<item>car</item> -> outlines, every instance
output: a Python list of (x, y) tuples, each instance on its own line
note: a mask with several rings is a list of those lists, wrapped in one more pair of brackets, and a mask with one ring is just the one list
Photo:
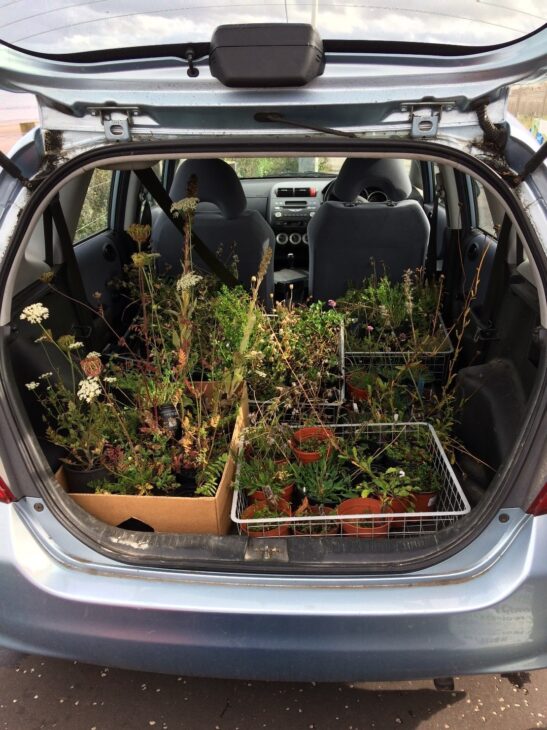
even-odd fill
[[(547, 151), (506, 111), (509, 86), (547, 71), (547, 26), (489, 45), (322, 38), (306, 23), (259, 23), (220, 26), (208, 37), (165, 45), (58, 51), (1, 41), (0, 87), (37, 94), (42, 124), (0, 159), (0, 644), (15, 650), (123, 668), (211, 677), (305, 681), (395, 680), (531, 670), (547, 667), (547, 334)], [(109, 524), (67, 493), (58, 477), (63, 452), (48, 440), (41, 408), (32, 391), (47, 366), (30, 313), (45, 306), (55, 337), (63, 330), (90, 344), (102, 363), (131, 325), (131, 312), (112, 280), (125, 280), (134, 247), (126, 232), (132, 222), (151, 226), (152, 249), (159, 263), (177, 271), (181, 232), (169, 206), (186, 194), (196, 175), (199, 203), (194, 218), (199, 266), (231, 284), (231, 252), (217, 250), (220, 243), (234, 244), (239, 264), (239, 283), (251, 291), (265, 249), (272, 253), (259, 293), (267, 310), (275, 300), (340, 302), (351, 284), (374, 275), (379, 261), (394, 281), (418, 267), (444, 286), (443, 320), (448, 330), (450, 373), (441, 372), (441, 388), (455, 380), (459, 395), (457, 435), (464, 447), (454, 461), (438, 456), (454, 497), (429, 525), (421, 513), (406, 518), (411, 529), (390, 536), (372, 539), (334, 535), (255, 537), (232, 526), (228, 534), (151, 530), (145, 519)], [(348, 421), (360, 407), (346, 398)]]

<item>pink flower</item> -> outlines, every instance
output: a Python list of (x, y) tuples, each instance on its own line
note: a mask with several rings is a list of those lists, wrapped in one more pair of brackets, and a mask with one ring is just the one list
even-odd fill
[(327, 302), (328, 306), (332, 307), (330, 308), (335, 308), (337, 305), (336, 301), (332, 299), (329, 299)]
[(367, 325), (366, 330), (367, 328), (367, 332), (371, 333), (374, 329), (375, 328), (371, 325)]

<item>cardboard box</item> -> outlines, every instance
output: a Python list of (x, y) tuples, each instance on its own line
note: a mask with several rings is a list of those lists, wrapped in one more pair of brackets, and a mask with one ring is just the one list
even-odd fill
[[(235, 425), (231, 443), (230, 455), (225, 468), (215, 497), (137, 496), (133, 495), (72, 493), (69, 495), (79, 506), (98, 519), (112, 526), (117, 526), (131, 518), (139, 520), (153, 528), (156, 532), (224, 535), (228, 533), (231, 525), (230, 510), (232, 499), (232, 487), (235, 465), (232, 454), (237, 452), (241, 430), (247, 425), (248, 413), (248, 404), (246, 392), (244, 392)], [(66, 491), (67, 487), (66, 475), (62, 467), (55, 474), (57, 481)]]

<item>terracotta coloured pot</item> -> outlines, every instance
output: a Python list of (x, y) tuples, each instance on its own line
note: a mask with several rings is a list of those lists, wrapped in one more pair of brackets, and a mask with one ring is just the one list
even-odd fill
[[(408, 512), (408, 516), (404, 519), (394, 520), (391, 522), (392, 527), (403, 527), (410, 524), (419, 522), (423, 519), (428, 518), (413, 517), (411, 513), (421, 513), (434, 511), (434, 507), (438, 496), (438, 492), (427, 492), (419, 493), (417, 492), (405, 499), (393, 499), (390, 504), (393, 512)], [(410, 503), (414, 509), (408, 511), (407, 507)]]
[(369, 393), (368, 389), (358, 387), (352, 383), (351, 379), (351, 375), (348, 375), (346, 379), (347, 388), (352, 400), (357, 401), (367, 401), (369, 398)]
[[(248, 525), (242, 523), (241, 527), (242, 531), (251, 537), (263, 538), (274, 537), (279, 537), (288, 535), (290, 531), (290, 523), (273, 523), (268, 530), (262, 528), (255, 530), (250, 530)], [(266, 502), (255, 502), (245, 509), (241, 516), (241, 520), (248, 520), (253, 519), (256, 512), (268, 505)], [(291, 513), (290, 505), (282, 500), (279, 500), (278, 507), (280, 513), (279, 517), (285, 516), (290, 517)]]
[(435, 491), (431, 492), (416, 492), (413, 496), (415, 508), (414, 512), (424, 512), (435, 511), (435, 508), (438, 497), (438, 492)]
[[(311, 532), (303, 525), (295, 525), (293, 528), (293, 534), (300, 536), (305, 536), (318, 537), (326, 535), (333, 535), (339, 533), (339, 526), (334, 523), (329, 525), (321, 525), (325, 528), (320, 532)], [(314, 516), (318, 516), (324, 514), (325, 517), (335, 515), (336, 511), (331, 508), (324, 508), (322, 514), (319, 506), (311, 506), (309, 510)]]
[[(294, 484), (289, 484), (284, 486), (282, 490), (279, 494), (280, 498), (286, 502), (289, 503), (292, 498), (293, 493), (294, 489)], [(266, 501), (266, 496), (262, 490), (258, 490), (251, 494), (249, 494), (249, 497), (253, 503)]]
[(321, 458), (321, 452), (317, 451), (306, 451), (301, 448), (308, 441), (315, 440), (319, 440), (327, 443), (331, 442), (328, 447), (327, 452), (327, 458), (332, 454), (332, 442), (334, 439), (334, 435), (333, 431), (327, 428), (319, 426), (320, 427), (304, 427), (294, 431), (292, 439), (291, 446), (298, 460), (302, 463), (309, 463), (317, 461)]
[[(371, 498), (355, 498), (343, 501), (338, 507), (337, 512), (339, 516), (352, 515), (366, 515), (370, 514), (377, 515), (392, 512), (391, 508), (383, 508), (382, 504), (379, 500)], [(387, 535), (390, 525), (389, 519), (383, 520), (375, 520), (373, 526), (359, 524), (346, 520), (342, 520), (342, 530), (345, 534), (363, 538), (367, 538), (382, 537)], [(360, 523), (366, 522), (366, 516), (360, 519)]]
[[(392, 498), (389, 503), (392, 513), (409, 513), (417, 511), (414, 506), (415, 502), (413, 495), (407, 498)], [(404, 527), (409, 520), (409, 517), (404, 519), (390, 519), (390, 524), (391, 528), (398, 527)]]

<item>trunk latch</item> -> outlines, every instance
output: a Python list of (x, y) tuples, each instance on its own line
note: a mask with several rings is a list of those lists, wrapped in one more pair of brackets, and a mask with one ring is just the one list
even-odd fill
[(137, 116), (140, 112), (139, 107), (131, 107), (125, 108), (113, 106), (107, 106), (103, 107), (90, 107), (89, 111), (92, 116), (100, 116), (103, 125), (106, 141), (125, 142), (131, 141), (131, 125), (133, 117)]
[(401, 111), (405, 112), (409, 112), (411, 125), (410, 136), (413, 138), (433, 138), (437, 136), (440, 119), (443, 110), (449, 111), (454, 108), (456, 102), (450, 101), (442, 102), (416, 102), (401, 105)]
[(289, 562), (288, 553), (286, 541), (276, 539), (270, 543), (262, 538), (248, 539), (244, 557), (246, 560), (276, 562)]

